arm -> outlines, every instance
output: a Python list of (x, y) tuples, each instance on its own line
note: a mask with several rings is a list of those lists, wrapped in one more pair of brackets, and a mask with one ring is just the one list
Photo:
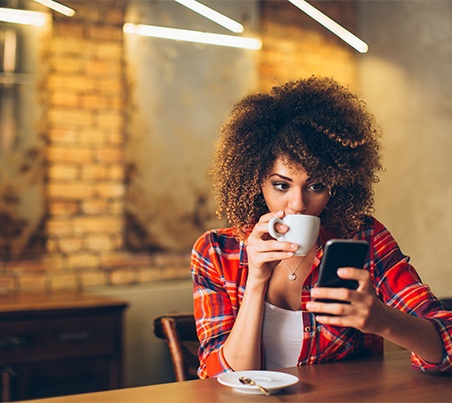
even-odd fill
[(365, 333), (375, 333), (413, 352), (412, 359), (413, 365), (425, 371), (436, 370), (449, 371), (452, 367), (452, 312), (445, 311), (426, 285), (422, 283), (414, 268), (409, 263), (409, 259), (402, 254), (397, 244), (388, 231), (380, 223), (376, 222), (373, 235), (369, 239), (372, 246), (370, 260), (365, 271), (349, 268), (340, 270), (340, 276), (344, 278), (352, 278), (359, 281), (359, 288), (355, 291), (343, 289), (312, 289), (312, 298), (322, 298), (327, 296), (350, 301), (351, 305), (333, 304), (323, 304), (320, 308), (316, 302), (308, 303), (308, 309), (317, 312), (333, 313), (343, 315), (339, 317), (318, 316), (318, 320), (326, 324), (355, 327)]
[[(431, 321), (425, 318), (414, 316), (387, 305), (376, 297), (371, 284), (369, 273), (363, 270), (348, 268), (338, 270), (339, 277), (358, 280), (360, 284), (359, 288), (355, 291), (344, 289), (337, 289), (319, 288), (312, 291), (313, 298), (335, 298), (350, 302), (350, 305), (338, 304), (322, 304), (321, 311), (316, 303), (309, 303), (309, 309), (314, 308), (315, 312), (327, 312), (338, 316), (320, 316), (316, 319), (321, 323), (333, 325), (354, 327), (365, 333), (371, 333), (379, 335), (411, 351), (428, 363), (440, 365), (443, 361), (445, 356), (445, 348), (439, 333)], [(419, 300), (421, 290), (415, 286), (410, 292), (406, 292), (406, 301)]]
[(248, 265), (238, 261), (241, 252), (237, 246), (225, 245), (225, 240), (215, 239), (216, 235), (212, 233), (199, 239), (194, 245), (191, 264), (194, 284), (194, 309), (200, 346), (200, 368), (198, 372), (201, 378), (216, 376), (222, 372), (236, 370), (261, 369), (261, 338), (264, 303), (267, 284), (274, 266), (273, 260), (291, 257), (297, 246), (274, 240), (264, 240), (269, 218), (275, 214), (262, 216), (260, 223), (256, 224), (247, 242)]

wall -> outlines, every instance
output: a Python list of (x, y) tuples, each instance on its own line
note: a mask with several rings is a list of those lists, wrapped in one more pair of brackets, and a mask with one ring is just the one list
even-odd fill
[[(312, 74), (330, 76), (343, 83), (353, 88), (357, 88), (357, 52), (340, 39), (286, 0), (271, 0), (269, 1), (261, 1), (261, 19), (263, 46), (260, 56), (260, 85), (262, 90), (267, 91), (274, 85), (282, 82), (311, 76)], [(356, 32), (357, 26), (356, 1), (310, 1), (311, 4), (352, 32)]]
[[(166, 346), (152, 335), (152, 317), (164, 311), (186, 311), (191, 309), (191, 286), (189, 278), (189, 252), (172, 252), (157, 250), (130, 250), (125, 233), (132, 230), (138, 238), (142, 235), (128, 215), (127, 194), (131, 172), (133, 152), (126, 154), (130, 132), (130, 112), (149, 118), (149, 106), (135, 102), (133, 66), (129, 66), (122, 29), (128, 2), (120, 0), (87, 1), (68, 0), (64, 3), (77, 9), (74, 18), (53, 14), (53, 29), (46, 41), (42, 55), (43, 73), (39, 88), (45, 116), (41, 131), (45, 142), (45, 171), (41, 180), (45, 187), (43, 202), (46, 207), (41, 217), (43, 224), (37, 237), (44, 243), (45, 254), (36, 254), (29, 251), (13, 259), (0, 255), (0, 294), (21, 292), (78, 290), (91, 291), (126, 299), (130, 303), (126, 318), (126, 386), (135, 386), (172, 380)], [(356, 52), (288, 2), (280, 0), (259, 1), (256, 26), (263, 40), (263, 49), (256, 54), (252, 64), (245, 57), (245, 67), (257, 68), (257, 73), (245, 71), (244, 77), (254, 80), (247, 86), (241, 85), (240, 91), (251, 91), (258, 87), (265, 90), (277, 82), (318, 74), (331, 75), (353, 87), (357, 85)], [(322, 9), (352, 30), (355, 23), (355, 2), (314, 1)], [(203, 87), (201, 79), (199, 98), (206, 100), (224, 95), (211, 87)], [(209, 162), (199, 160), (190, 148), (190, 169), (205, 170)], [(141, 217), (152, 216), (153, 200), (134, 210)], [(194, 137), (184, 147), (203, 146), (204, 160), (211, 145)], [(234, 97), (230, 95), (218, 114), (227, 114)], [(170, 176), (175, 173), (166, 166), (162, 180), (180, 180)], [(209, 196), (209, 185), (202, 179), (203, 187), (199, 192), (204, 198)], [(133, 135), (151, 136), (152, 132), (137, 130)], [(171, 72), (172, 64), (168, 62), (159, 71)], [(166, 57), (171, 60), (172, 45), (168, 45)], [(159, 80), (159, 76), (148, 76), (149, 83)], [(155, 168), (150, 164), (143, 167), (150, 169)], [(161, 149), (151, 150), (158, 155)], [(192, 207), (186, 213), (193, 213)]]
[(452, 35), (452, 1), (418, 1), (414, 2), (380, 1), (378, 2), (360, 2), (361, 14), (360, 18), (362, 36), (369, 44), (370, 52), (360, 59), (359, 67), (361, 91), (382, 125), (384, 133), (384, 164), (386, 169), (376, 190), (376, 214), (388, 227), (400, 244), (404, 253), (411, 256), (412, 262), (425, 282), (429, 284), (438, 297), (452, 296), (451, 266), (448, 247), (452, 242), (450, 227), (452, 220), (452, 212), (448, 204), (452, 194), (452, 162), (450, 156), (452, 145), (452, 82), (450, 78), (450, 66), (452, 62), (452, 48), (450, 39)]
[[(127, 221), (126, 242), (128, 247), (137, 250), (160, 250), (185, 252), (190, 249), (198, 236), (208, 228), (220, 226), (215, 213), (216, 207), (211, 196), (211, 185), (207, 173), (218, 128), (235, 101), (246, 94), (257, 90), (259, 79), (257, 72), (259, 51), (254, 50), (208, 45), (128, 34), (124, 36), (124, 56), (127, 63), (129, 90), (126, 160), (128, 170), (126, 198), (126, 215)], [(128, 4), (126, 21), (223, 34), (232, 34), (228, 30), (173, 1), (133, 1)], [(216, 1), (215, 9), (242, 23), (245, 27), (244, 36), (259, 36), (258, 27), (257, 1)]]
[(172, 281), (144, 284), (137, 286), (96, 287), (91, 291), (102, 295), (127, 300), (129, 304), (125, 317), (124, 354), (125, 387), (133, 387), (161, 383), (171, 382), (175, 380), (168, 348), (164, 341), (156, 337), (153, 333), (152, 320), (159, 315), (174, 312), (191, 312), (193, 308), (192, 287), (191, 280)]
[[(314, 73), (331, 75), (356, 87), (356, 52), (290, 3), (280, 0), (246, 4), (241, 1), (224, 3), (235, 16), (250, 23), (251, 33), (255, 31), (263, 38), (263, 49), (256, 53), (212, 53), (211, 48), (169, 43), (158, 49), (155, 42), (140, 39), (137, 51), (149, 69), (137, 70), (137, 59), (129, 57), (134, 48), (125, 38), (122, 27), (127, 18), (153, 17), (145, 13), (133, 12), (128, 17), (128, 2), (124, 0), (84, 1), (66, 1), (77, 13), (70, 18), (54, 12), (52, 29), (43, 44), (38, 91), (40, 105), (44, 111), (40, 134), (44, 140), (45, 169), (40, 179), (44, 189), (41, 201), (45, 206), (38, 221), (42, 223), (34, 236), (43, 246), (45, 254), (27, 249), (13, 258), (0, 254), (0, 293), (71, 290), (89, 290), (94, 287), (133, 285), (189, 278), (189, 252), (193, 239), (204, 230), (222, 224), (213, 217), (214, 208), (206, 173), (216, 129), (214, 123), (219, 125), (221, 115), (226, 115), (235, 99), (259, 87), (266, 89), (277, 81), (308, 76)], [(168, 208), (183, 225), (178, 228), (185, 243), (183, 249), (171, 250), (172, 238), (163, 243), (157, 236), (165, 225), (173, 227), (173, 221), (156, 221), (156, 206)], [(352, 30), (355, 22), (355, 3), (318, 2), (319, 7)], [(180, 81), (169, 80), (177, 72), (182, 72), (190, 54), (190, 72), (203, 78), (184, 77), (196, 88), (184, 87), (184, 95), (179, 98)], [(177, 203), (161, 197), (157, 188), (167, 189), (168, 184), (181, 190)], [(203, 108), (218, 97), (223, 103), (208, 108), (215, 118), (205, 122)], [(134, 247), (149, 234), (145, 227), (154, 228), (158, 229), (142, 249)], [(178, 116), (161, 118), (161, 111), (169, 108)], [(215, 59), (234, 66), (229, 69), (219, 69)], [(195, 108), (189, 96), (191, 92), (202, 105)], [(177, 170), (168, 165), (168, 156), (177, 160)], [(204, 74), (213, 69), (221, 74), (209, 79)], [(172, 131), (164, 132), (162, 122), (171, 122)], [(155, 191), (149, 193), (143, 192), (142, 183)], [(173, 14), (160, 10), (166, 21)], [(194, 113), (182, 114), (186, 105)], [(194, 23), (196, 13), (185, 24)], [(140, 92), (143, 86), (151, 97)], [(16, 182), (23, 182), (27, 179), (22, 175)], [(167, 3), (155, 1), (153, 7)]]

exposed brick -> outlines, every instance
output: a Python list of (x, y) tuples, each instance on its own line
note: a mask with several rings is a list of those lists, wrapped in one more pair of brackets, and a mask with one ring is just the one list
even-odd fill
[(71, 164), (73, 165), (63, 164), (52, 164), (48, 169), (48, 177), (52, 179), (60, 179), (71, 180), (79, 178), (80, 174), (80, 167), (77, 165)]
[(107, 269), (122, 267), (132, 267), (151, 266), (153, 261), (153, 257), (147, 254), (132, 254), (125, 252), (112, 252), (114, 253), (102, 254), (102, 268)]
[(77, 131), (67, 127), (53, 127), (48, 130), (47, 135), (47, 139), (52, 143), (70, 143), (72, 144), (77, 141), (78, 137)]
[(111, 163), (115, 163), (122, 162), (124, 159), (124, 151), (122, 148), (118, 147), (101, 147), (103, 148), (98, 148), (95, 152), (95, 154), (97, 161), (107, 162)]
[(110, 207), (110, 202), (102, 197), (102, 199), (96, 198), (89, 198), (83, 200), (81, 209), (84, 214), (91, 215), (102, 215), (106, 214), (110, 212), (114, 214), (116, 213)]
[(68, 256), (66, 265), (68, 269), (91, 268), (98, 268), (100, 263), (100, 258), (97, 253), (84, 252), (81, 252)]
[(123, 144), (125, 141), (124, 134), (118, 131), (115, 131), (108, 136), (109, 138), (109, 142), (112, 144)]
[(125, 178), (125, 174), (124, 169), (122, 165), (114, 165), (112, 166), (107, 168), (107, 172), (106, 175), (108, 179), (115, 180), (122, 180)]
[(110, 276), (110, 280), (112, 285), (133, 284), (139, 283), (138, 282), (138, 276), (136, 270), (132, 269), (116, 269), (111, 272)]
[(98, 39), (113, 40), (120, 41), (122, 37), (121, 33), (116, 27), (104, 26), (91, 26), (88, 31), (88, 35), (92, 38), (94, 39)]
[(102, 165), (98, 163), (94, 164), (90, 164), (84, 165), (81, 168), (81, 176), (83, 180), (102, 180), (108, 178), (109, 169), (104, 165)]
[(5, 294), (16, 293), (20, 291), (20, 284), (17, 276), (11, 275), (8, 276), (2, 275), (0, 277), (0, 296)]
[(87, 163), (93, 160), (94, 155), (92, 149), (88, 148), (65, 146), (52, 146), (48, 147), (47, 158), (50, 162), (79, 163)]
[(116, 61), (117, 62), (121, 60), (122, 58), (123, 52), (122, 43), (120, 42), (112, 42), (108, 43), (102, 43), (102, 45), (98, 46), (97, 49), (97, 56), (99, 59)]
[(108, 284), (109, 279), (105, 272), (101, 272), (97, 270), (83, 270), (80, 274), (82, 287), (85, 288), (98, 286), (102, 286)]
[[(94, 286), (132, 284), (155, 281), (167, 281), (190, 278), (189, 265), (190, 254), (144, 254), (129, 253), (124, 249), (125, 177), (125, 160), (128, 96), (122, 27), (124, 21), (126, 0), (68, 0), (64, 3), (78, 11), (71, 19), (54, 12), (53, 29), (42, 55), (46, 73), (42, 85), (47, 119), (43, 133), (47, 166), (45, 187), (47, 208), (45, 227), (47, 252), (43, 258), (3, 263), (0, 269), (0, 293), (80, 289)], [(261, 32), (264, 46), (259, 53), (260, 65), (258, 69), (261, 89), (265, 90), (288, 79), (296, 79), (316, 74), (333, 76), (353, 87), (357, 81), (356, 52), (330, 32), (285, 0), (261, 1)], [(356, 19), (355, 2), (319, 1), (313, 0), (313, 4), (353, 32)]]
[(111, 182), (109, 183), (98, 183), (97, 187), (98, 195), (104, 197), (109, 198), (113, 197), (115, 198), (120, 197), (124, 197), (125, 193), (125, 185), (121, 182)]
[(104, 95), (98, 93), (94, 93), (92, 94), (88, 94), (81, 96), (80, 103), (81, 107), (85, 109), (99, 110), (100, 109), (107, 109), (110, 103), (108, 97)]
[(113, 236), (112, 238), (109, 234), (96, 234), (92, 235), (88, 235), (84, 237), (83, 243), (86, 250), (97, 252), (107, 251), (114, 250), (116, 246)]
[(68, 219), (58, 219), (50, 218), (47, 222), (47, 231), (50, 236), (57, 236), (61, 237), (62, 236), (66, 237), (73, 236), (74, 232), (74, 229), (72, 224), (72, 220)]
[(79, 201), (48, 201), (48, 210), (50, 215), (55, 216), (62, 216), (75, 215), (81, 213), (81, 206)]
[(60, 291), (65, 290), (70, 291), (81, 290), (81, 283), (79, 279), (79, 275), (74, 271), (67, 271), (65, 272), (60, 272), (52, 276), (51, 281), (51, 287), (52, 291)]
[(97, 83), (95, 79), (88, 76), (75, 75), (75, 74), (70, 75), (59, 73), (54, 73), (49, 76), (47, 84), (49, 90), (60, 90), (73, 91), (76, 93), (82, 93), (95, 90)]
[(67, 109), (59, 107), (60, 108), (54, 108), (48, 112), (49, 123), (63, 123), (67, 125), (72, 125), (83, 128), (85, 127), (89, 127), (94, 125), (96, 117), (91, 110), (75, 109)]
[(66, 199), (79, 200), (92, 196), (97, 194), (97, 188), (95, 184), (91, 183), (91, 184), (84, 182), (74, 182), (60, 183), (50, 183), (46, 186), (47, 194), (49, 198), (64, 200)]
[(97, 233), (115, 233), (122, 230), (123, 222), (122, 217), (118, 216), (99, 216), (101, 217), (93, 216), (85, 216), (81, 217), (75, 217), (74, 220), (73, 225), (76, 234)]
[(102, 128), (94, 127), (89, 128), (85, 129), (80, 133), (79, 138), (80, 145), (100, 145), (107, 144), (110, 142), (108, 134), (104, 133), (106, 131)]
[(122, 128), (125, 121), (125, 117), (121, 111), (101, 111), (98, 115), (97, 120), (97, 124), (102, 127), (109, 128), (118, 128), (116, 129)]
[(32, 274), (26, 273), (28, 274), (21, 275), (19, 281), (19, 286), (20, 292), (26, 293), (35, 292), (41, 292), (50, 291), (51, 287), (49, 280), (49, 278), (46, 273), (38, 274)]
[(72, 238), (60, 238), (58, 241), (58, 247), (59, 251), (60, 251), (67, 254), (80, 252), (83, 248), (83, 240), (80, 238), (76, 238), (70, 237)]
[(80, 103), (80, 96), (75, 93), (70, 93), (66, 91), (60, 91), (56, 90), (49, 94), (48, 100), (50, 105), (58, 106), (71, 107), (78, 107)]

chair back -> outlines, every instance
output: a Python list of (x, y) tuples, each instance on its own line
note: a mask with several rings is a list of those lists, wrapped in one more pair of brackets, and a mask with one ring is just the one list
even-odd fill
[(447, 309), (452, 311), (452, 298), (440, 298), (440, 300)]
[(173, 366), (176, 381), (182, 381), (194, 379), (198, 379), (197, 372), (199, 365), (198, 353), (199, 341), (197, 337), (195, 321), (194, 317), (192, 313), (176, 313), (174, 314), (166, 314), (156, 317), (153, 322), (153, 329), (155, 336), (166, 341), (168, 346)]

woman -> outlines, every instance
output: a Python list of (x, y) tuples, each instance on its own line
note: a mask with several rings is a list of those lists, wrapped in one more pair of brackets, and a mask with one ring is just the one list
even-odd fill
[[(372, 216), (373, 198), (372, 185), (378, 181), (377, 174), (381, 169), (377, 126), (363, 102), (332, 79), (312, 77), (273, 88), (270, 93), (247, 96), (237, 104), (222, 128), (211, 171), (220, 217), (225, 215), (232, 226), (207, 232), (194, 244), (191, 267), (194, 284), (194, 311), (200, 343), (200, 378), (213, 377), (228, 371), (277, 368), (336, 360), (357, 355), (383, 353), (383, 337), (411, 351), (413, 367), (426, 371), (450, 371), (452, 367), (452, 313), (446, 310), (421, 280), (386, 228)], [(332, 238), (362, 239), (369, 243), (370, 250), (363, 270), (355, 268), (342, 268), (337, 272), (340, 277), (359, 281), (358, 290), (316, 287), (319, 266), (325, 243)], [(317, 243), (305, 257), (293, 255), (298, 245), (274, 240), (268, 233), (268, 221), (275, 216), (283, 217), (287, 214), (304, 214), (320, 216), (321, 227)], [(323, 298), (339, 300), (349, 304), (314, 301)], [(283, 233), (289, 228), (279, 223), (276, 231)]]

